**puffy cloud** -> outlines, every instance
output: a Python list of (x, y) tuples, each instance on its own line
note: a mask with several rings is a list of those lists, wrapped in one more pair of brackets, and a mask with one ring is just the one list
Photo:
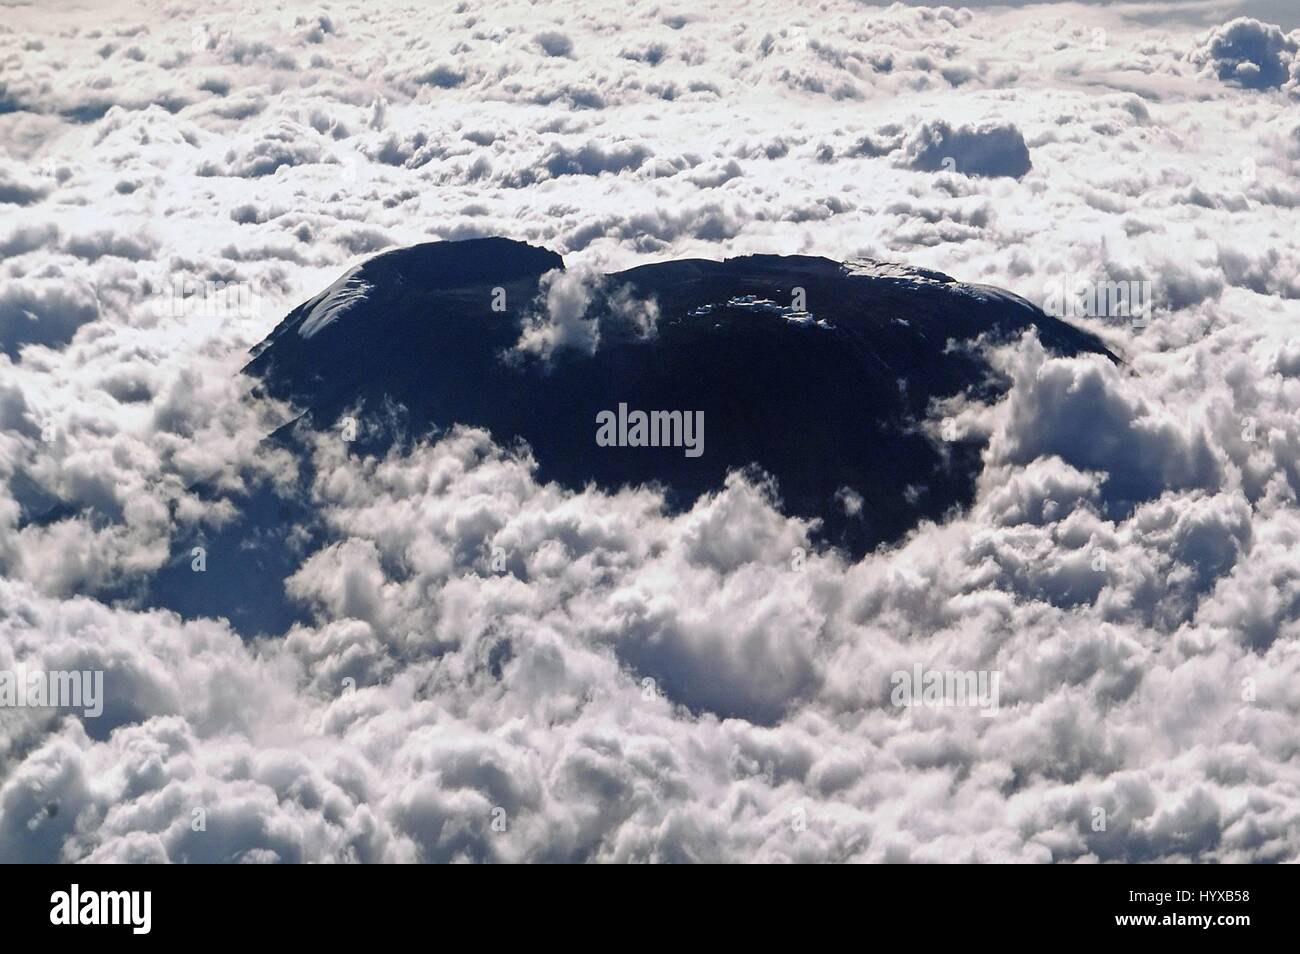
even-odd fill
[(1286, 34), (1277, 26), (1246, 17), (1240, 17), (1208, 31), (1201, 44), (1191, 55), (1192, 62), (1210, 69), (1220, 80), (1251, 89), (1264, 89), (1280, 87), (1289, 80), (1289, 73), (1300, 45), (1294, 37)]
[(1205, 433), (1190, 432), (1171, 414), (1154, 413), (1140, 397), (1121, 385), (1120, 371), (1113, 365), (1091, 360), (1046, 360), (1041, 350), (1033, 349), (1014, 369), (1015, 386), (1007, 409), (1009, 424), (991, 448), (995, 460), (1024, 465), (1044, 456), (1056, 456), (1075, 469), (1105, 474), (1099, 488), (1107, 504), (1125, 509), (1172, 489), (1216, 486), (1220, 478), (1219, 467)]
[(280, 168), (321, 162), (324, 154), (316, 132), (305, 127), (287, 120), (282, 120), (270, 127), (259, 130), (246, 140), (227, 149), (219, 162), (210, 160), (202, 162), (196, 171), (199, 176), (225, 175), (253, 178), (274, 175)]
[(581, 267), (568, 270), (553, 270), (541, 276), (539, 296), (533, 311), (525, 316), (520, 338), (506, 357), (509, 361), (533, 356), (547, 362), (559, 350), (569, 348), (590, 354), (600, 347), (602, 320), (640, 338), (655, 334), (659, 316), (658, 303), (652, 298), (647, 300), (637, 297), (630, 286), (613, 287), (597, 269)]
[(566, 271), (555, 270), (548, 273), (541, 278), (541, 293), (544, 299), (544, 308), (525, 324), (514, 351), (523, 355), (534, 355), (547, 361), (557, 349), (569, 347), (588, 353), (594, 352), (599, 345), (600, 335), (598, 321), (587, 314), (599, 276), (592, 272), (578, 270)]
[(53, 279), (9, 282), (0, 294), (0, 349), (11, 357), (18, 357), (20, 349), (31, 344), (57, 347), (67, 343), (81, 326), (93, 321), (100, 315), (93, 289)]
[(30, 205), (45, 197), (50, 191), (49, 186), (41, 183), (28, 180), (7, 168), (0, 168), (0, 204)]
[(540, 162), (550, 176), (579, 175), (593, 176), (606, 172), (617, 172), (638, 167), (651, 153), (643, 144), (617, 144), (608, 148), (598, 143), (590, 142), (580, 147), (571, 149), (559, 144), (552, 146)]
[(1029, 152), (1021, 132), (1011, 123), (988, 123), (954, 128), (946, 121), (925, 122), (906, 137), (902, 145), (902, 161), (910, 168), (925, 171), (956, 171), (966, 175), (1022, 177), (1028, 173), (1031, 167)]
[(559, 31), (545, 31), (534, 35), (534, 42), (544, 51), (547, 56), (556, 57), (569, 57), (573, 51), (573, 42), (569, 36)]

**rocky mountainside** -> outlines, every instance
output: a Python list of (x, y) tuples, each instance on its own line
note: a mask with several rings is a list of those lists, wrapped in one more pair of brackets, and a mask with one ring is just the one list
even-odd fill
[[(410, 437), (459, 423), (487, 427), (500, 442), (526, 441), (537, 457), (541, 477), (575, 487), (660, 482), (678, 507), (722, 483), (728, 470), (756, 465), (774, 477), (787, 511), (823, 520), (826, 539), (857, 554), (969, 499), (978, 458), (971, 447), (938, 448), (918, 427), (933, 400), (965, 390), (988, 395), (1000, 387), (977, 350), (961, 346), (983, 335), (1005, 340), (1033, 326), (1046, 345), (1062, 353), (1103, 350), (1096, 338), (1046, 315), (1023, 299), (986, 286), (964, 284), (938, 272), (870, 262), (841, 264), (824, 258), (756, 255), (722, 261), (686, 260), (640, 266), (591, 283), (586, 312), (569, 321), (598, 331), (598, 345), (557, 349), (547, 361), (512, 351), (530, 314), (547, 312), (539, 293), (545, 273), (565, 267), (554, 253), (505, 238), (426, 244), (382, 254), (351, 270), (326, 291), (294, 310), (257, 350), (247, 369), (272, 393), (309, 412), (315, 426), (333, 426), (344, 413), (402, 406), (404, 432)], [(703, 412), (703, 447), (696, 457), (679, 446), (600, 446), (598, 414), (638, 411)], [(653, 335), (630, 314), (645, 315), (648, 301), (658, 316)], [(358, 449), (376, 449), (364, 433)]]

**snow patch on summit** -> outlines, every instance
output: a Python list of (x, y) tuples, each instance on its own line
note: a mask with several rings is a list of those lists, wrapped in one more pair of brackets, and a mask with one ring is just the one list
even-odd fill
[(923, 284), (946, 285), (958, 284), (955, 279), (939, 271), (898, 263), (884, 262), (868, 259), (853, 259), (842, 264), (843, 274), (850, 276), (859, 276), (886, 279), (908, 284)]
[(346, 272), (336, 281), (315, 298), (306, 304), (311, 308), (297, 330), (302, 337), (310, 338), (367, 297), (373, 286), (360, 277), (362, 266), (358, 265)]

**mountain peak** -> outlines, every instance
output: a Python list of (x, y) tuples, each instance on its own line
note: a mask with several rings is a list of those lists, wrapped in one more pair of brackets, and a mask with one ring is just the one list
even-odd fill
[[(645, 265), (580, 283), (556, 296), (544, 295), (543, 275), (564, 265), (555, 252), (502, 238), (424, 244), (379, 254), (346, 273), (321, 294), (298, 307), (259, 349), (246, 371), (261, 378), (268, 392), (309, 413), (317, 426), (330, 426), (346, 414), (385, 420), (366, 429), (353, 450), (380, 453), (391, 443), (462, 425), (484, 428), (505, 446), (524, 441), (532, 450), (541, 478), (572, 487), (654, 484), (665, 488), (669, 506), (689, 506), (699, 495), (721, 487), (730, 471), (755, 465), (772, 476), (788, 511), (818, 521), (829, 541), (859, 553), (970, 500), (979, 466), (978, 446), (938, 446), (921, 426), (936, 402), (961, 394), (990, 400), (1001, 386), (978, 348), (948, 347), (953, 341), (1008, 340), (1032, 329), (1051, 351), (1107, 353), (1095, 337), (1045, 314), (1021, 298), (924, 269), (876, 262), (840, 262), (809, 256), (748, 255), (719, 261), (693, 259)], [(659, 446), (608, 446), (597, 441), (596, 420), (616, 412), (667, 412), (702, 421), (702, 452)], [(520, 349), (524, 334), (560, 343), (543, 357)], [(401, 433), (394, 429), (392, 409), (400, 407)], [(848, 512), (844, 499), (868, 501)]]
[(548, 271), (565, 268), (560, 255), (548, 249), (504, 237), (486, 237), (463, 240), (429, 242), (383, 252), (363, 263), (364, 270), (381, 274), (388, 269), (400, 272), (404, 280), (413, 280), (426, 289), (456, 288), (490, 281), (502, 283), (537, 277)]

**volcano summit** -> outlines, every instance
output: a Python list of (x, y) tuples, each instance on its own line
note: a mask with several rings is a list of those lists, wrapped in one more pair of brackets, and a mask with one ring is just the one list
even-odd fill
[[(824, 539), (857, 555), (971, 499), (979, 461), (975, 445), (937, 446), (920, 428), (936, 401), (962, 392), (990, 399), (1002, 389), (975, 340), (1006, 341), (1033, 328), (1046, 346), (1060, 353), (1105, 352), (1098, 340), (1011, 294), (923, 269), (872, 262), (841, 263), (817, 257), (753, 255), (723, 261), (685, 260), (645, 265), (605, 276), (565, 273), (562, 258), (550, 251), (502, 238), (424, 244), (380, 254), (347, 272), (327, 290), (293, 310), (256, 350), (245, 372), (260, 379), (267, 392), (303, 410), (317, 428), (384, 413), (383, 427), (361, 428), (356, 450), (381, 453), (390, 442), (464, 425), (486, 428), (502, 445), (525, 441), (537, 460), (539, 477), (576, 489), (590, 483), (609, 489), (651, 482), (664, 488), (670, 506), (683, 507), (722, 484), (729, 470), (755, 467), (772, 477), (786, 511), (820, 521)], [(708, 428), (707, 453), (685, 454), (669, 442), (598, 440), (598, 426), (621, 407), (674, 416), (702, 421)]]
[[(1047, 348), (1061, 354), (1106, 353), (1099, 340), (1004, 291), (901, 265), (797, 256), (752, 255), (722, 261), (674, 260), (607, 275), (567, 271), (555, 252), (502, 238), (424, 244), (382, 253), (349, 270), (324, 291), (296, 308), (255, 349), (246, 369), (260, 391), (289, 403), (297, 412), (271, 439), (298, 456), (302, 480), (288, 500), (283, 488), (262, 487), (221, 529), (178, 541), (179, 555), (153, 580), (149, 602), (188, 615), (225, 615), (243, 634), (276, 633), (303, 616), (282, 585), (297, 568), (304, 539), (321, 546), (330, 538), (307, 491), (315, 475), (309, 436), (334, 428), (354, 454), (376, 455), (463, 425), (487, 430), (498, 444), (531, 452), (538, 478), (570, 489), (654, 486), (672, 510), (688, 509), (700, 496), (720, 489), (734, 470), (765, 475), (784, 512), (811, 521), (813, 538), (857, 557), (972, 502), (981, 462), (978, 441), (939, 441), (926, 426), (938, 402), (960, 394), (993, 401), (1010, 385), (992, 369), (981, 343), (1007, 341), (1032, 329)], [(204, 585), (189, 570), (195, 545), (210, 556)]]

